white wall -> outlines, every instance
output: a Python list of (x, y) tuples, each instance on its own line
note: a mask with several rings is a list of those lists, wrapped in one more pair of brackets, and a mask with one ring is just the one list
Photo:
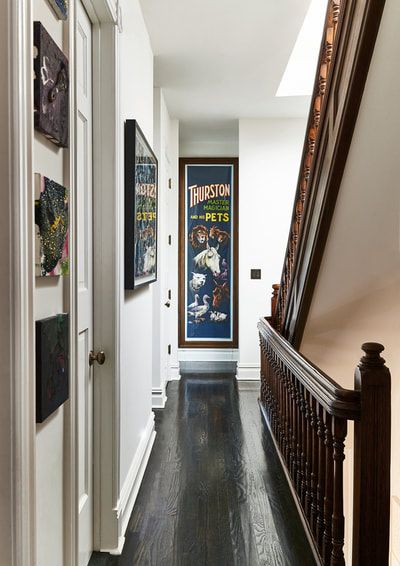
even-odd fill
[[(123, 289), (124, 276), (121, 272), (121, 342), (120, 346), (121, 358), (120, 393), (120, 484), (122, 490), (140, 443), (152, 414), (151, 408), (153, 324), (152, 315), (153, 302), (152, 298), (153, 290), (152, 284), (131, 292)], [(153, 54), (138, 0), (123, 0), (121, 4), (123, 17), (123, 32), (120, 39), (120, 83), (121, 125), (127, 119), (136, 119), (149, 143), (153, 145)], [(121, 152), (120, 161), (121, 196), (123, 195), (124, 169), (124, 156)], [(124, 264), (123, 255), (125, 250), (121, 249), (121, 270)], [(121, 128), (121, 148), (124, 148), (123, 135), (123, 128)], [(123, 201), (120, 212), (123, 219)], [(123, 242), (123, 225), (120, 240)]]
[[(64, 506), (64, 475), (67, 471), (66, 450), (66, 404), (64, 404), (43, 423), (36, 425), (36, 490), (37, 562), (38, 566), (62, 566), (64, 545), (64, 518), (66, 513)], [(65, 174), (66, 165), (65, 161), (68, 150), (60, 149), (36, 130), (34, 134), (33, 159), (34, 173), (40, 173), (69, 188), (68, 178)], [(62, 277), (37, 278), (35, 290), (35, 320), (68, 311), (68, 305), (64, 299), (66, 280)], [(63, 40), (65, 24), (56, 18), (46, 0), (35, 0), (33, 18), (41, 22), (61, 49), (68, 54), (67, 47)]]
[(238, 144), (237, 140), (206, 140), (208, 141), (200, 140), (188, 140), (182, 139), (180, 145), (180, 157), (238, 157)]
[[(240, 360), (238, 366), (238, 378), (259, 378), (259, 343), (257, 329), (257, 323), (260, 316), (270, 315), (271, 284), (280, 282), (283, 261), (286, 248), (305, 132), (306, 123), (305, 119), (241, 119), (239, 123), (239, 342)], [(250, 280), (250, 268), (261, 268), (262, 280)]]
[(392, 70), (396, 68), (400, 44), (398, 25), (400, 18), (400, 5), (398, 0), (387, 0), (349, 155), (301, 347), (302, 352), (343, 386), (352, 388), (354, 369), (362, 353), (360, 347), (363, 342), (372, 341), (381, 342), (386, 348), (383, 354), (392, 375), (392, 564), (400, 565), (400, 537), (398, 529), (400, 514), (400, 385), (399, 379), (400, 371), (400, 237), (399, 147), (400, 113), (398, 102), (400, 95), (400, 76)]

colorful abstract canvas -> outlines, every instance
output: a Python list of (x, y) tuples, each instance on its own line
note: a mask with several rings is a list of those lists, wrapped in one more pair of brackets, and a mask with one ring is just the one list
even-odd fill
[(34, 22), (34, 120), (35, 128), (41, 132), (54, 143), (61, 147), (68, 147), (69, 125), (69, 78), (68, 61), (66, 57), (56, 44), (40, 22)]
[(36, 182), (35, 209), (36, 239), (36, 253), (35, 270), (36, 276), (49, 276), (68, 275), (69, 271), (69, 217), (68, 192), (66, 188), (52, 180), (37, 173), (34, 178)]
[(36, 422), (41, 423), (69, 398), (69, 322), (67, 314), (59, 314), (48, 318), (36, 321)]
[(48, 0), (50, 5), (60, 20), (65, 20), (68, 18), (68, 0)]

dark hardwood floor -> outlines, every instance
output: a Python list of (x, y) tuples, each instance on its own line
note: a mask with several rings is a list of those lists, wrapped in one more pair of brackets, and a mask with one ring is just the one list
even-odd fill
[(156, 411), (157, 437), (129, 524), (122, 556), (116, 557), (94, 553), (89, 566), (240, 566), (275, 565), (306, 566), (315, 564), (269, 434), (262, 422), (257, 401), (259, 388), (250, 383), (237, 384), (233, 377), (208, 374), (188, 374), (179, 382), (171, 382), (168, 388), (168, 401), (165, 409)]

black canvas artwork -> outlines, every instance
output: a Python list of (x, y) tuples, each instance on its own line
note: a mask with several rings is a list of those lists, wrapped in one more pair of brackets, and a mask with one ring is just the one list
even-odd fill
[(48, 318), (36, 321), (36, 422), (41, 423), (69, 398), (69, 323), (67, 314), (60, 314)]
[(66, 57), (56, 44), (40, 22), (34, 22), (34, 120), (35, 128), (41, 132), (54, 143), (62, 147), (68, 147), (69, 127), (69, 74), (68, 61)]
[(48, 0), (51, 6), (58, 17), (59, 19), (66, 20), (68, 17), (68, 0)]

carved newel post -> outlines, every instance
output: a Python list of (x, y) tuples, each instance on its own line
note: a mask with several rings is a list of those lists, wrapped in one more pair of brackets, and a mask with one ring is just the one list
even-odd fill
[(271, 317), (273, 321), (275, 318), (277, 304), (279, 291), (280, 285), (278, 284), (273, 284), (272, 286), (273, 292), (272, 290), (271, 305)]
[(391, 376), (384, 359), (379, 355), (385, 348), (379, 343), (364, 343), (361, 348), (365, 353), (355, 371), (355, 389), (361, 391), (361, 419), (355, 422), (354, 435), (354, 504), (353, 531), (353, 566), (374, 566), (388, 564), (389, 550), (390, 486), (391, 415)]

